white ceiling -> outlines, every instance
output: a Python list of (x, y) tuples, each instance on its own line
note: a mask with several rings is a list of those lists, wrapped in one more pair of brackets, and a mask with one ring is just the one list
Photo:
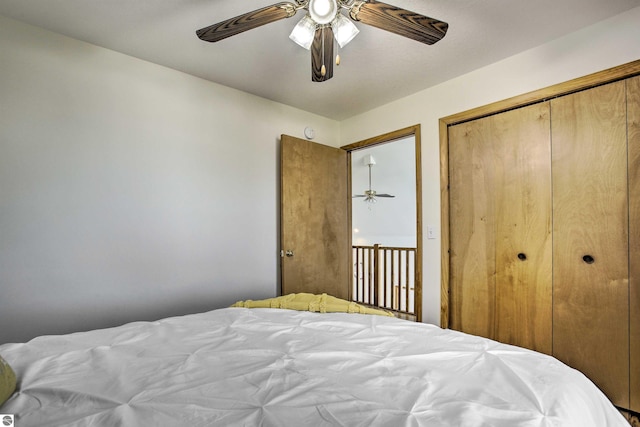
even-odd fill
[(390, 4), (429, 16), (449, 23), (449, 31), (443, 40), (430, 46), (378, 29), (358, 23), (360, 34), (341, 51), (341, 66), (334, 68), (334, 78), (323, 83), (312, 82), (310, 53), (288, 39), (288, 34), (304, 13), (214, 43), (203, 42), (196, 37), (194, 30), (281, 1), (275, 0), (0, 0), (0, 14), (87, 42), (117, 51), (330, 118), (342, 120), (536, 46), (640, 5), (639, 0), (384, 0)]

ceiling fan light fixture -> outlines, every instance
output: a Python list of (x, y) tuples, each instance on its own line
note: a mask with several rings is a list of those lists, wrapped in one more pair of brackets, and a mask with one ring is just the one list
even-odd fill
[(302, 47), (309, 50), (312, 44), (314, 37), (316, 29), (316, 23), (307, 13), (298, 23), (294, 28), (290, 34), (289, 38)]
[(335, 38), (341, 49), (354, 38), (359, 32), (358, 28), (348, 19), (339, 12), (331, 24), (332, 30), (333, 28)]
[(365, 194), (364, 202), (372, 204), (377, 202), (377, 199), (375, 198), (376, 194), (376, 192), (372, 190), (367, 190), (366, 189)]
[(338, 12), (338, 6), (336, 0), (310, 0), (308, 8), (310, 16), (317, 24), (322, 25), (328, 24), (333, 21), (336, 16)]

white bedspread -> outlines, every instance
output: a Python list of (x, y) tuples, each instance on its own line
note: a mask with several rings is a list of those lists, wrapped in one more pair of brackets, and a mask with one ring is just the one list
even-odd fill
[(274, 309), (231, 308), (147, 323), (142, 321), (115, 328), (61, 336), (43, 336), (24, 344), (0, 345), (0, 351), (17, 373), (20, 391), (0, 408), (0, 413), (17, 414), (16, 426), (279, 426), (537, 426), (628, 426), (620, 414), (586, 377), (549, 356), (425, 324), (377, 316), (341, 313), (323, 314)]

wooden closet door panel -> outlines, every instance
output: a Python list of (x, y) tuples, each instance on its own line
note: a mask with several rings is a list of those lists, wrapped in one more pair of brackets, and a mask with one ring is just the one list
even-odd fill
[(495, 190), (494, 175), (496, 160), (488, 130), (491, 122), (483, 119), (449, 127), (450, 211), (450, 328), (494, 339), (495, 285), (495, 209), (493, 195)]
[(496, 226), (496, 323), (495, 328), (497, 340), (550, 354), (552, 350), (552, 290), (551, 187), (551, 160), (549, 102), (544, 102), (488, 117), (491, 124), (490, 132), (496, 156), (495, 170)]
[[(551, 100), (552, 128), (553, 221), (553, 355), (583, 372), (602, 389), (617, 406), (629, 407), (629, 318), (627, 156), (625, 82), (617, 82)], [(584, 256), (593, 256), (593, 263), (589, 259)]]
[(640, 76), (627, 80), (628, 135), (629, 167), (629, 210), (630, 216), (629, 220), (630, 248), (630, 327), (630, 404), (629, 409), (640, 413)]

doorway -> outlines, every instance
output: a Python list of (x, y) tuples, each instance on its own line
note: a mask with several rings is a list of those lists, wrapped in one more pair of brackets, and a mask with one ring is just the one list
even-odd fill
[(420, 125), (416, 125), (342, 147), (348, 154), (349, 187), (350, 197), (349, 215), (351, 223), (351, 258), (352, 272), (349, 285), (349, 294), (352, 301), (393, 311), (399, 317), (418, 321), (422, 319), (422, 302), (421, 195)]

